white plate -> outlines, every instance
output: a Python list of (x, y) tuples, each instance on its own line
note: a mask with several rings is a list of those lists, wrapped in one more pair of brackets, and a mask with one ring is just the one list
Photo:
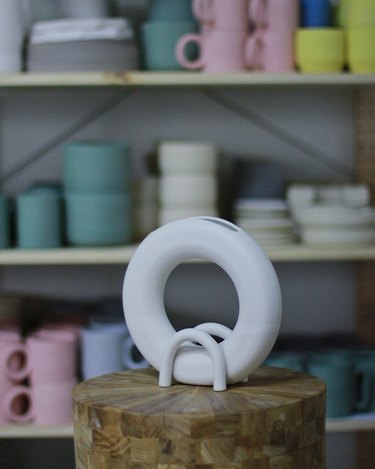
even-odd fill
[(313, 206), (300, 211), (298, 215), (299, 222), (305, 226), (348, 226), (375, 225), (375, 209), (368, 207), (369, 208), (355, 209), (346, 207), (329, 205), (331, 206)]
[(347, 245), (370, 244), (375, 242), (375, 229), (359, 229), (355, 231), (350, 230), (348, 231), (341, 229), (322, 229), (309, 228), (302, 230), (301, 234), (303, 242), (309, 244), (334, 246), (335, 245)]

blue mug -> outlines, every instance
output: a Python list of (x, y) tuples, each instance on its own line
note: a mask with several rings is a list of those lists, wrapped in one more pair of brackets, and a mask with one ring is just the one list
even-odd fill
[(301, 4), (302, 24), (303, 27), (325, 27), (330, 26), (331, 20), (331, 9), (330, 5), (329, 0), (301, 0)]

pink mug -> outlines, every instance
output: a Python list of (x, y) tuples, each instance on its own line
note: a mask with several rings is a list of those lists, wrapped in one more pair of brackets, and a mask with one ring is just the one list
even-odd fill
[(12, 387), (6, 392), (1, 401), (1, 410), (0, 415), (2, 415), (5, 422), (24, 423), (32, 421), (34, 415), (32, 393), (30, 387), (17, 385)]
[(28, 337), (27, 342), (30, 364), (30, 378), (33, 385), (37, 382), (61, 381), (74, 378), (77, 373), (77, 349), (78, 345), (76, 333), (69, 331), (40, 331)]
[(199, 22), (203, 25), (211, 24), (216, 29), (221, 30), (240, 31), (247, 32), (249, 28), (248, 12), (249, 10), (249, 0), (194, 0), (192, 5), (194, 15)]
[[(238, 31), (226, 31), (216, 30), (206, 35), (190, 34), (182, 36), (177, 43), (176, 48), (176, 56), (179, 63), (186, 69), (202, 69), (207, 72), (236, 72), (246, 70), (246, 57), (245, 53), (248, 36), (246, 32)], [(188, 43), (197, 43), (200, 52), (199, 56), (196, 60), (190, 61), (186, 58), (185, 49)]]
[(284, 30), (295, 30), (299, 25), (299, 0), (251, 0), (250, 5), (250, 20), (258, 27), (267, 28), (273, 31)]
[(30, 366), (28, 358), (27, 347), (24, 343), (18, 341), (14, 342), (10, 342), (0, 347), (0, 380), (5, 379), (16, 383), (20, 382), (30, 374)]
[(34, 420), (37, 425), (63, 425), (72, 423), (73, 416), (72, 405), (72, 389), (77, 383), (77, 379), (71, 379), (69, 380), (48, 382), (34, 383), (32, 387), (32, 391), (34, 412)]
[(292, 31), (282, 31), (258, 30), (249, 39), (247, 46), (247, 57), (249, 65), (251, 69), (257, 71), (278, 73), (291, 72), (295, 71), (294, 56), (294, 43)]

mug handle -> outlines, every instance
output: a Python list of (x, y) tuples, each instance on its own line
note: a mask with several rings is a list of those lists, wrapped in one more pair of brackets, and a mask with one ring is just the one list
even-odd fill
[[(31, 421), (34, 417), (34, 413), (32, 392), (30, 388), (26, 386), (22, 386), (18, 385), (20, 386), (15, 386), (8, 390), (4, 396), (1, 405), (5, 416), (8, 421), (18, 423), (25, 423)], [(17, 413), (13, 408), (14, 403), (17, 397), (21, 396), (25, 396), (28, 401), (28, 407), (26, 411), (22, 413)]]
[(354, 372), (356, 385), (359, 381), (361, 383), (361, 387), (359, 391), (359, 400), (357, 400), (357, 393), (354, 394), (355, 398), (354, 407), (356, 411), (367, 411), (371, 403), (373, 387), (372, 378), (372, 371), (371, 367), (364, 364), (363, 366), (359, 366)]
[(255, 26), (264, 28), (268, 26), (268, 19), (267, 15), (268, 9), (267, 0), (250, 0), (249, 9), (249, 16), (250, 20)]
[[(189, 69), (199, 69), (204, 67), (205, 61), (203, 57), (203, 49), (204, 45), (202, 36), (198, 34), (188, 34), (181, 37), (177, 42), (175, 51), (177, 60), (184, 68)], [(200, 52), (198, 59), (191, 61), (188, 60), (185, 55), (185, 47), (190, 43), (195, 43), (198, 45)]]
[(211, 0), (193, 0), (192, 6), (193, 14), (195, 17), (199, 22), (208, 23), (214, 22), (213, 5), (213, 1)]
[[(27, 377), (30, 373), (30, 366), (29, 364), (27, 346), (24, 344), (18, 343), (20, 344), (9, 344), (4, 350), (0, 357), (0, 369), (7, 377), (13, 381), (17, 382), (21, 381)], [(9, 364), (12, 358), (16, 356), (17, 354), (21, 354), (24, 358), (24, 364), (20, 369), (14, 370), (10, 369)]]
[(245, 49), (245, 60), (247, 67), (251, 69), (260, 71), (264, 69), (262, 57), (263, 57), (264, 46), (264, 42), (260, 34), (255, 33), (248, 38), (246, 42)]

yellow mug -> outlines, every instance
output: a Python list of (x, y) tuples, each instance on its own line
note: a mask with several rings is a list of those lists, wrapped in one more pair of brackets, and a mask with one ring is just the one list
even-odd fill
[(301, 28), (296, 31), (295, 40), (295, 45), (296, 63), (300, 71), (304, 73), (338, 73), (343, 70), (345, 57), (344, 46), (344, 33), (341, 29), (329, 28)]
[(346, 34), (346, 39), (347, 59), (350, 71), (354, 73), (375, 73), (375, 27), (371, 28), (349, 28)]
[(346, 28), (348, 25), (348, 21), (350, 6), (352, 2), (352, 0), (340, 0), (338, 4), (334, 7), (334, 19), (335, 25), (342, 28)]
[(347, 15), (347, 26), (350, 28), (375, 27), (375, 0), (349, 0)]

